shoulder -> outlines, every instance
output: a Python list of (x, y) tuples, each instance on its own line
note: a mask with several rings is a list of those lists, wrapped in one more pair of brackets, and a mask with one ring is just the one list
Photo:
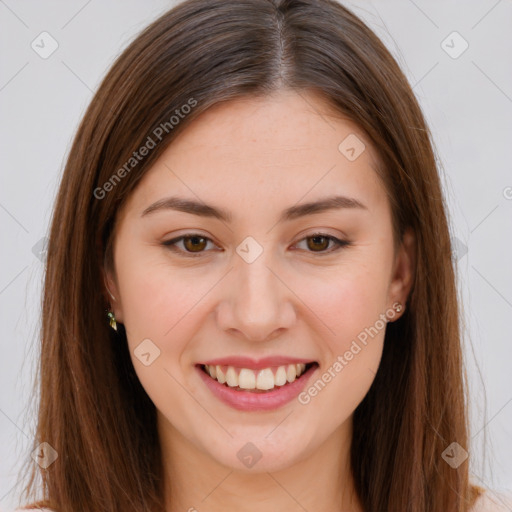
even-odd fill
[(470, 512), (512, 512), (512, 492), (498, 492), (487, 489), (476, 501)]

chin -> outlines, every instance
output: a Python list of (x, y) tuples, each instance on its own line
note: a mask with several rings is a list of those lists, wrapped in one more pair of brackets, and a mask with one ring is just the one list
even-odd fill
[(283, 430), (281, 438), (272, 439), (272, 430), (266, 429), (258, 435), (245, 435), (241, 432), (230, 439), (228, 445), (216, 444), (217, 451), (209, 451), (210, 456), (219, 463), (237, 472), (250, 473), (277, 472), (288, 468), (307, 456), (304, 450), (305, 444), (292, 434)]

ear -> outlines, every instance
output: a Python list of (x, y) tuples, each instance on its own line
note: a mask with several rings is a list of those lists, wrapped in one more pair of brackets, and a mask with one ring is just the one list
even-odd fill
[(117, 284), (117, 280), (113, 271), (109, 269), (105, 268), (103, 271), (104, 283), (105, 289), (104, 291), (106, 300), (114, 314), (117, 322), (122, 322), (123, 320), (122, 309), (120, 297), (119, 288)]
[[(414, 281), (415, 270), (416, 266), (416, 238), (412, 229), (408, 228), (404, 233), (399, 247), (396, 254), (392, 276), (388, 291), (388, 307), (391, 308), (394, 303), (398, 302), (405, 306), (408, 297)], [(396, 319), (398, 319), (401, 314), (397, 312)], [(402, 307), (402, 313), (404, 310)]]

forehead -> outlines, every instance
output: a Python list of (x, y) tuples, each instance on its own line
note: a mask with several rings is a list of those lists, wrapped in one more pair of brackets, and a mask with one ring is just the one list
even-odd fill
[[(319, 155), (338, 155), (340, 142), (348, 135), (353, 134), (362, 141), (367, 138), (358, 126), (337, 112), (318, 95), (308, 92), (279, 91), (269, 96), (241, 98), (213, 106), (195, 120), (174, 140), (167, 153), (175, 157), (182, 150), (215, 149), (217, 157), (225, 154), (231, 157), (257, 156), (259, 162), (283, 164), (289, 161), (299, 163), (304, 156), (311, 156), (312, 151)], [(370, 160), (376, 157), (373, 148), (366, 144), (368, 151)]]
[(371, 209), (386, 201), (385, 192), (376, 171), (378, 160), (376, 152), (365, 135), (355, 123), (341, 117), (320, 97), (311, 93), (282, 91), (271, 96), (243, 98), (215, 105), (190, 123), (172, 142), (142, 179), (129, 203), (140, 209), (150, 201), (160, 199), (166, 194), (178, 194), (199, 199), (213, 199), (218, 204), (243, 207), (267, 208), (272, 204), (289, 205), (334, 193), (357, 197)]

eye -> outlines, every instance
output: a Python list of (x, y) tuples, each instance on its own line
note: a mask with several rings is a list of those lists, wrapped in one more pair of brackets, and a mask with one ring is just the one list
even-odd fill
[[(181, 253), (182, 255), (196, 257), (204, 253), (208, 243), (214, 245), (211, 239), (200, 234), (196, 233), (190, 233), (161, 243), (175, 252)], [(299, 243), (306, 242), (307, 252), (326, 254), (334, 252), (343, 247), (349, 246), (351, 242), (345, 240), (341, 240), (333, 236), (322, 233), (315, 233), (302, 239)], [(178, 248), (179, 244), (182, 244), (182, 248)]]
[[(334, 252), (343, 247), (350, 245), (350, 242), (345, 240), (341, 240), (333, 236), (322, 233), (314, 233), (314, 234), (307, 236), (298, 243), (306, 242), (306, 247), (308, 248), (309, 252), (326, 254)], [(333, 243), (329, 250), (325, 249), (328, 249), (331, 242)]]
[[(191, 233), (186, 235), (167, 241), (162, 244), (167, 247), (176, 252), (185, 253), (186, 256), (198, 256), (202, 253), (209, 242), (213, 243), (210, 239), (200, 234)], [(183, 243), (184, 250), (182, 249), (177, 249), (179, 243)]]

